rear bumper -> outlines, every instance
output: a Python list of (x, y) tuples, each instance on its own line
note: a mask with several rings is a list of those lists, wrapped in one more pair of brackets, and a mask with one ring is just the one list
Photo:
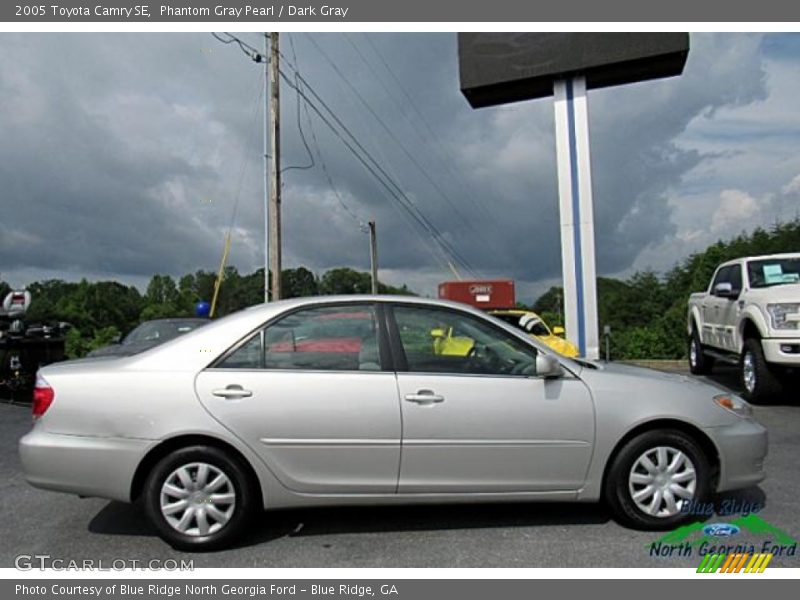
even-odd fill
[(779, 364), (789, 366), (800, 367), (800, 352), (785, 352), (781, 347), (790, 346), (794, 351), (800, 347), (800, 338), (772, 338), (770, 339), (762, 339), (762, 346), (765, 358), (768, 363)]
[(721, 460), (719, 482), (716, 491), (721, 492), (753, 486), (765, 478), (764, 461), (767, 454), (768, 444), (767, 430), (755, 420), (743, 419), (732, 425), (708, 429), (719, 449)]
[(129, 502), (133, 476), (141, 460), (154, 442), (146, 440), (78, 436), (55, 434), (36, 428), (19, 441), (19, 453), (26, 479), (33, 486), (44, 489)]

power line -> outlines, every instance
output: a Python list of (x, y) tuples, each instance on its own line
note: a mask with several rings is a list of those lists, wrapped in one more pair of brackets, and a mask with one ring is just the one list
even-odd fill
[(486, 217), (494, 222), (494, 216), (486, 209), (485, 205), (476, 198), (472, 188), (468, 183), (469, 179), (463, 172), (456, 174), (454, 165), (458, 164), (449, 150), (443, 145), (426, 118), (393, 70), (386, 59), (368, 35), (362, 35), (389, 74), (402, 94), (430, 135), (430, 139), (440, 150), (447, 160), (440, 161), (449, 170), (454, 181), (462, 183), (469, 199)]
[[(301, 104), (299, 95), (296, 95), (296, 122), (300, 138), (310, 160), (310, 164), (299, 166), (290, 166), (283, 169), (284, 172), (294, 169), (299, 170), (308, 170), (314, 168), (315, 164), (314, 157), (312, 154), (304, 134), (301, 122), (300, 113), (300, 106)], [(289, 38), (291, 49), (295, 64), (297, 61), (293, 36), (290, 35)]]
[[(446, 255), (448, 262), (452, 260), (461, 264), (474, 275), (476, 274), (469, 264), (442, 236), (438, 230), (410, 200), (405, 193), (355, 137), (308, 83), (301, 74), (297, 74), (298, 80), (324, 108), (331, 118), (327, 117), (317, 105), (299, 86), (295, 86), (285, 72), (281, 71), (281, 75), (289, 86), (296, 90), (323, 122), (386, 190), (389, 194), (431, 237)], [(343, 130), (341, 131), (332, 123), (331, 119)]]
[[(443, 236), (441, 232), (424, 214), (365, 147), (314, 89), (291, 62), (288, 58), (281, 54), (285, 64), (288, 64), (302, 84), (324, 108), (331, 117), (357, 148), (366, 155), (371, 163), (375, 168), (370, 170), (376, 178), (384, 185), (392, 184), (389, 189), (393, 186), (392, 195), (437, 242), (442, 247), (476, 277), (476, 273), (469, 263)], [(307, 95), (300, 91), (306, 101), (311, 102), (311, 106), (342, 141), (341, 133), (324, 118), (320, 111)], [(286, 75), (282, 73), (288, 85), (294, 89), (299, 89), (291, 83)], [(362, 160), (355, 150), (352, 145), (346, 144), (349, 150)], [(386, 181), (376, 175), (375, 169), (385, 177)]]
[(436, 191), (445, 201), (465, 226), (471, 229), (478, 235), (482, 235), (464, 216), (456, 204), (452, 201), (426, 169), (408, 149), (352, 83), (345, 76), (336, 64), (310, 35), (306, 34), (312, 44), (328, 63), (334, 71), (359, 100), (362, 104), (381, 126), (383, 129)]
[[(431, 240), (443, 255), (448, 265), (452, 268), (454, 262), (460, 263), (473, 276), (478, 276), (467, 260), (447, 240), (440, 231), (425, 215), (355, 136), (330, 107), (304, 78), (297, 67), (280, 51), (281, 60), (290, 67), (294, 76), (294, 83), (282, 68), (279, 73), (289, 87), (293, 89), (319, 117), (345, 146), (387, 191), (390, 195), (422, 229), (427, 232)], [(223, 37), (215, 33), (211, 34), (220, 42), (226, 44), (236, 43), (243, 52), (255, 62), (261, 62), (267, 59), (259, 50), (235, 36), (226, 32)], [(324, 115), (322, 111), (304, 91), (308, 90), (335, 122), (339, 129)]]
[[(220, 42), (227, 45), (232, 44), (236, 44), (248, 58), (257, 63), (265, 62), (269, 62), (269, 58), (264, 55), (262, 51), (242, 40), (231, 33), (225, 32), (221, 35), (213, 31), (211, 35)], [(307, 170), (311, 169), (315, 166), (313, 157), (305, 137), (300, 120), (300, 103), (298, 97), (296, 122), (299, 132), (299, 136), (309, 158), (311, 164), (303, 165), (291, 165), (281, 169), (281, 173), (293, 170)], [(290, 40), (293, 48), (293, 41)]]
[[(303, 107), (311, 136), (322, 171), (327, 181), (339, 203), (346, 213), (362, 228), (365, 222), (347, 204), (342, 197), (331, 176), (328, 170), (321, 151), (321, 146), (317, 139), (310, 113), (309, 112), (307, 103), (303, 103)], [(293, 38), (290, 34), (290, 45), (295, 66), (298, 65)], [(299, 110), (301, 97), (300, 94), (296, 93), (298, 110)]]
[[(230, 224), (228, 231), (232, 230), (235, 224), (245, 175), (251, 161), (251, 153), (245, 153), (240, 171), (235, 194), (234, 206)], [(259, 88), (256, 94), (256, 98), (252, 113), (251, 124), (257, 120), (258, 114), (258, 108), (263, 98), (264, 86), (263, 80), (259, 77), (258, 86)], [(253, 125), (250, 129), (255, 132), (257, 130)]]

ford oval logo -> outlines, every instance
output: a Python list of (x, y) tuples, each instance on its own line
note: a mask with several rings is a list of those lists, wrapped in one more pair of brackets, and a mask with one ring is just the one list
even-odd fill
[(740, 532), (740, 528), (735, 525), (727, 523), (716, 523), (705, 526), (703, 529), (704, 534), (719, 537), (729, 537), (737, 534)]

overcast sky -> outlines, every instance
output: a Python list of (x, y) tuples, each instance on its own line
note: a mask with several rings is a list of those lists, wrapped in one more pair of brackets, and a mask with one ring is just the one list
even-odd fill
[[(244, 273), (263, 265), (263, 70), (233, 45), (223, 45), (208, 34), (0, 34), (0, 46), (0, 278), (20, 286), (38, 278), (114, 279), (142, 286), (156, 272), (178, 276), (198, 269), (217, 270), (226, 229), (233, 223), (231, 263)], [(800, 203), (800, 35), (693, 34), (687, 67), (681, 77), (590, 92), (589, 103), (598, 273), (625, 277), (638, 269), (667, 270), (688, 254), (720, 238), (796, 216)], [(520, 300), (530, 302), (561, 278), (553, 111), (551, 99), (473, 111), (459, 91), (455, 34), (284, 34), (280, 39), (285, 56), (454, 249), (482, 278), (515, 278)], [(284, 267), (305, 266), (319, 274), (332, 267), (369, 268), (368, 240), (358, 222), (377, 220), (382, 280), (434, 295), (436, 283), (454, 276), (428, 238), (319, 119), (301, 108), (299, 121), (314, 158), (314, 168), (283, 172)], [(283, 167), (311, 164), (299, 134), (296, 95), (285, 83), (282, 89)], [(241, 38), (260, 47), (264, 39), (246, 32)]]

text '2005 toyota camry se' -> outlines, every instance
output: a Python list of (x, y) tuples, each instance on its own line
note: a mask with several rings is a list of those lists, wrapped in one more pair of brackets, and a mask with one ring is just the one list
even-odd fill
[(129, 502), (140, 501), (162, 538), (179, 549), (210, 549), (229, 545), (244, 529), (250, 516), (257, 510), (314, 505), (476, 501), (606, 501), (620, 522), (643, 529), (671, 528), (693, 516), (686, 508), (709, 500), (715, 492), (750, 486), (762, 480), (768, 437), (743, 399), (687, 377), (566, 358), (519, 330), (466, 305), (386, 295), (295, 299), (257, 306), (228, 316), (141, 354), (117, 359), (79, 360), (47, 366), (39, 372), (34, 395), (34, 427), (20, 442), (20, 454), (29, 483), (41, 488)]

